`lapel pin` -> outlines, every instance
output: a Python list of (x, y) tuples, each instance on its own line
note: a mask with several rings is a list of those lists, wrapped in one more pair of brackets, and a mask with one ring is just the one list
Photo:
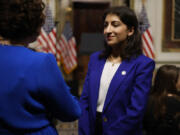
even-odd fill
[(126, 75), (126, 71), (122, 71), (121, 73), (122, 75)]

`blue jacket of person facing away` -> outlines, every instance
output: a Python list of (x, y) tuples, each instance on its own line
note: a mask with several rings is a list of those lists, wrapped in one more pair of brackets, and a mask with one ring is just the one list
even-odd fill
[(27, 48), (28, 44), (34, 42), (36, 40), (45, 21), (44, 9), (45, 5), (42, 0), (0, 0), (0, 71), (0, 135), (59, 135), (52, 120), (57, 119), (64, 121), (73, 121), (78, 119), (81, 114), (81, 109), (79, 104), (75, 97), (70, 93), (70, 89), (63, 78), (54, 56), (50, 53), (37, 52)]

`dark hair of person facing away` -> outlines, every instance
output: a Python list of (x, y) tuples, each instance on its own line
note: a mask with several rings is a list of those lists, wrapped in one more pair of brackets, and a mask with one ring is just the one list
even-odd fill
[(4, 39), (12, 41), (10, 42), (13, 43), (18, 43), (27, 38), (31, 36), (35, 36), (39, 35), (40, 29), (43, 24), (44, 24), (44, 20), (45, 16), (44, 16), (43, 12), (42, 12), (45, 6), (42, 0), (0, 0), (0, 37), (1, 35)]
[(168, 94), (176, 94), (177, 92), (176, 84), (178, 80), (179, 75), (178, 71), (179, 72), (177, 67), (173, 65), (163, 65), (158, 69), (154, 79), (154, 84), (152, 90), (150, 94), (151, 94), (152, 101), (154, 102), (155, 108), (155, 112), (154, 110), (155, 116), (155, 118), (157, 118), (164, 115), (166, 112), (166, 108), (165, 101)]
[[(132, 56), (135, 57), (140, 56), (138, 55), (142, 54), (142, 41), (140, 32), (138, 26), (138, 20), (134, 11), (131, 9), (125, 6), (121, 6), (117, 7), (112, 7), (108, 9), (104, 12), (103, 19), (104, 22), (107, 15), (112, 14), (117, 15), (122, 22), (126, 25), (128, 29), (134, 29), (134, 31), (133, 35), (129, 36), (127, 39), (127, 45), (126, 43), (125, 47), (121, 47), (124, 49), (120, 52), (119, 52), (122, 59), (122, 60), (126, 59), (130, 59)], [(107, 58), (111, 53), (112, 48), (110, 46), (109, 47), (105, 41), (104, 46), (105, 44), (105, 49), (101, 55), (100, 54), (100, 58)], [(119, 45), (121, 45), (120, 43)]]

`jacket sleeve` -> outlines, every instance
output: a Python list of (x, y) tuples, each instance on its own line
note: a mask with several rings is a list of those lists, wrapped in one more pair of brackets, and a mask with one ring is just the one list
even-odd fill
[(42, 97), (43, 103), (47, 109), (47, 111), (51, 113), (51, 115), (62, 121), (73, 121), (80, 117), (81, 113), (81, 110), (78, 102), (75, 97), (71, 95), (70, 90), (70, 89), (66, 84), (63, 78), (60, 70), (53, 55), (51, 54), (47, 54), (41, 63), (40, 70), (39, 68), (38, 78), (39, 94)]
[[(88, 65), (88, 70), (86, 75), (85, 82), (84, 84), (82, 93), (80, 99), (80, 104), (82, 111), (82, 115), (79, 120), (78, 126), (79, 130), (79, 135), (90, 135), (90, 128), (89, 113), (89, 77), (90, 71), (91, 67), (90, 69), (91, 62), (90, 61)], [(91, 59), (89, 60), (91, 61)]]
[(155, 65), (154, 61), (148, 59), (139, 62), (135, 72), (135, 79), (134, 83), (132, 87), (132, 92), (130, 97), (130, 101), (126, 109), (126, 115), (119, 121), (121, 121), (119, 126), (122, 128), (122, 133), (126, 134), (130, 132), (132, 132), (138, 128), (140, 128), (136, 126), (142, 125), (141, 124), (145, 110), (146, 105), (149, 93), (152, 83), (152, 78), (153, 72)]

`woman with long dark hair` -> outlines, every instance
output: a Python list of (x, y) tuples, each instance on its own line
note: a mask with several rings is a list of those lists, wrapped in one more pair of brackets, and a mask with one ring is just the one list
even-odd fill
[(176, 66), (172, 65), (163, 65), (158, 69), (154, 79), (154, 84), (150, 94), (147, 110), (145, 114), (144, 121), (144, 128), (145, 130), (147, 135), (161, 135), (159, 134), (168, 135), (179, 135), (180, 133), (180, 94), (178, 90), (178, 83), (180, 80), (180, 71)]
[(148, 58), (142, 54), (142, 45), (141, 36), (138, 29), (138, 21), (134, 11), (129, 8), (124, 6), (118, 7), (112, 7), (106, 10), (103, 17), (104, 25), (105, 49), (102, 51), (96, 52), (90, 56), (90, 60), (82, 94), (80, 98), (80, 103), (82, 110), (82, 115), (79, 121), (79, 135), (142, 135), (142, 120), (150, 87), (151, 87), (152, 74), (154, 69), (155, 64), (153, 60)]

